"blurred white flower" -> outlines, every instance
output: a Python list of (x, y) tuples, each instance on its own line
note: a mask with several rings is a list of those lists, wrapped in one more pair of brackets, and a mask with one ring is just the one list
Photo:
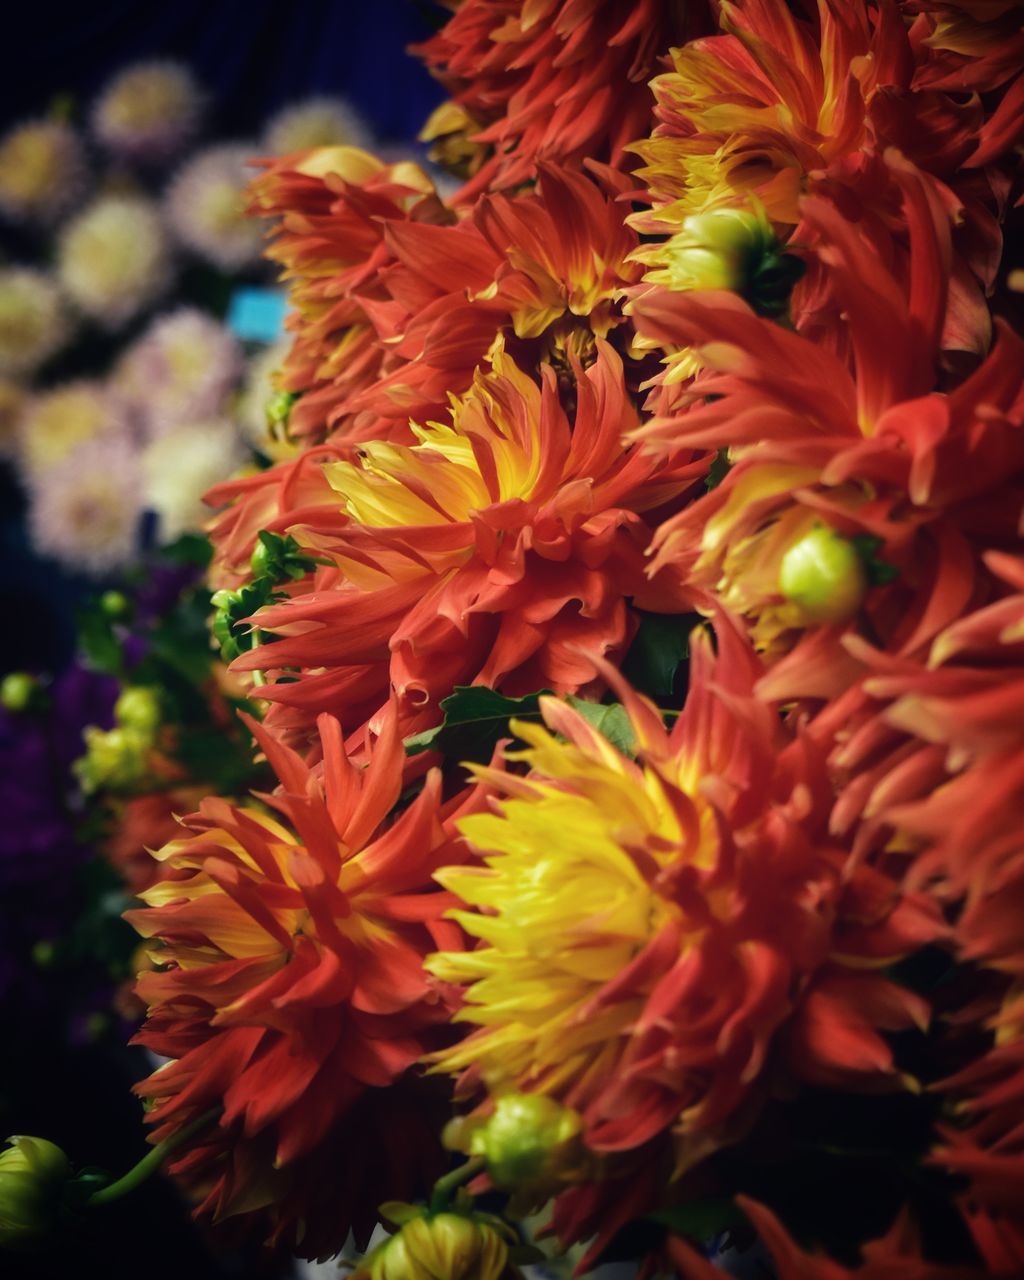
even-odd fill
[(169, 61), (150, 61), (127, 68), (115, 76), (103, 90), (92, 111), (92, 129), (98, 140), (109, 149), (125, 159), (156, 163), (166, 160), (178, 152), (197, 132), (206, 98), (188, 67)]
[(103, 436), (128, 433), (124, 409), (101, 382), (82, 380), (52, 389), (32, 397), (25, 407), (18, 428), (20, 461), (25, 472), (32, 477), (60, 464), (80, 445)]
[(265, 231), (260, 221), (246, 214), (246, 188), (256, 172), (247, 164), (258, 151), (253, 144), (228, 144), (203, 150), (187, 163), (172, 183), (165, 200), (168, 222), (181, 243), (225, 272), (235, 272), (260, 261)]
[(30, 375), (64, 345), (71, 332), (70, 318), (56, 282), (44, 273), (26, 268), (0, 269), (0, 375)]
[(32, 479), (29, 528), (33, 543), (41, 553), (54, 556), (70, 567), (99, 575), (129, 562), (136, 550), (140, 512), (141, 479), (138, 456), (127, 438), (114, 435), (87, 441), (72, 451), (62, 462)]
[(113, 384), (132, 407), (149, 436), (175, 425), (215, 417), (224, 411), (225, 400), (241, 377), (243, 366), (242, 350), (234, 336), (211, 316), (195, 308), (183, 307), (157, 319), (143, 336), (124, 353), (113, 376)]
[(118, 328), (158, 297), (169, 281), (169, 256), (167, 239), (157, 207), (149, 200), (135, 196), (105, 196), (94, 202), (63, 229), (58, 250), (58, 273), (65, 290), (82, 311), (107, 328)]
[(202, 501), (203, 494), (218, 481), (228, 478), (243, 461), (245, 452), (233, 423), (224, 419), (182, 425), (172, 428), (149, 443), (143, 451), (144, 505), (159, 515), (159, 535), (162, 542), (171, 542), (185, 531), (201, 528), (211, 514)]
[(51, 223), (70, 210), (81, 197), (87, 182), (88, 170), (82, 141), (74, 128), (63, 122), (43, 119), (26, 122), (11, 129), (0, 140), (0, 211), (13, 221)]
[(316, 147), (334, 145), (350, 145), (365, 148), (372, 147), (373, 137), (371, 130), (354, 109), (341, 99), (323, 96), (309, 98), (283, 108), (268, 121), (263, 137), (263, 149), (266, 154), (283, 155)]

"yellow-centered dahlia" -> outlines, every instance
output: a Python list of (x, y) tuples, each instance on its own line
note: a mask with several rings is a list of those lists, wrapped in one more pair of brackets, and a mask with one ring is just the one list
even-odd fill
[(760, 669), (740, 633), (724, 621), (717, 626), (718, 656), (705, 630), (693, 637), (690, 697), (670, 733), (653, 707), (618, 682), (636, 734), (637, 759), (624, 756), (572, 709), (552, 698), (541, 700), (547, 728), (522, 722), (514, 727), (528, 748), (511, 757), (530, 766), (526, 777), (480, 768), (475, 773), (502, 797), (494, 812), (465, 817), (459, 826), (483, 864), (445, 868), (436, 877), (467, 904), (453, 915), (480, 944), (474, 951), (437, 954), (426, 963), (436, 976), (465, 986), (465, 1005), (456, 1017), (476, 1027), (464, 1041), (436, 1055), (436, 1065), (498, 1095), (511, 1089), (544, 1094), (580, 1112), (586, 1145), (600, 1154), (633, 1149), (673, 1130), (677, 1161), (683, 1168), (735, 1135), (774, 1076), (784, 1074), (850, 1086), (900, 1084), (889, 1048), (879, 1033), (925, 1019), (923, 1002), (874, 971), (936, 932), (927, 908), (904, 897), (877, 869), (854, 866), (827, 833), (830, 792), (817, 755), (750, 692)]

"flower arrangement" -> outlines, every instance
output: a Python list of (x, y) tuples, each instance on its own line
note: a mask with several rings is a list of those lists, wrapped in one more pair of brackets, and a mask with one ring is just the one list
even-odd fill
[[(322, 1260), (356, 1242), (356, 1277), (517, 1276), (525, 1269), (633, 1259), (644, 1276), (722, 1277), (735, 1253), (757, 1248), (783, 1280), (907, 1275), (926, 1280), (1023, 1273), (1021, 860), (1024, 408), (1020, 338), (1003, 316), (1002, 218), (1020, 186), (1021, 6), (825, 0), (815, 10), (770, 0), (676, 6), (608, 0), (463, 0), (420, 52), (451, 94), (424, 129), (436, 157), (464, 179), (446, 199), (425, 169), (338, 141), (265, 161), (248, 197), (291, 290), (290, 338), (268, 409), (268, 465), (211, 489), (210, 628), (236, 695), (225, 714), (267, 780), (206, 793), (153, 855), (129, 920), (146, 941), (139, 1043), (166, 1061), (137, 1086), (154, 1143), (200, 1216)], [(147, 707), (136, 699), (89, 749), (94, 789), (145, 789), (155, 750)], [(67, 1211), (88, 1212), (80, 1187), (67, 1170)], [(367, 1249), (381, 1218), (396, 1230)]]

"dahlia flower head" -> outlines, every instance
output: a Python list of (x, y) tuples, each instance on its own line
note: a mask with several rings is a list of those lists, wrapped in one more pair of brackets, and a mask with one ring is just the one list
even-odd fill
[(708, 7), (701, 2), (670, 7), (653, 0), (613, 0), (599, 5), (575, 0), (498, 0), (471, 0), (458, 6), (449, 21), (416, 51), (453, 96), (431, 116), (421, 136), (434, 144), (434, 158), (469, 175), (457, 199), (468, 203), (483, 191), (514, 187), (533, 177), (538, 159), (563, 167), (587, 159), (622, 166), (627, 159), (626, 146), (648, 130), (652, 107), (647, 85), (665, 51), (709, 29)]
[(31, 376), (66, 344), (72, 327), (66, 303), (55, 280), (45, 273), (25, 267), (0, 269), (0, 375), (19, 377)]
[[(342, 457), (349, 442), (378, 438), (413, 443), (408, 421), (435, 421), (447, 412), (449, 394), (464, 394), (498, 338), (522, 369), (550, 362), (567, 397), (572, 398), (572, 360), (592, 361), (597, 337), (608, 337), (626, 360), (625, 380), (632, 387), (641, 381), (644, 369), (630, 355), (631, 328), (623, 323), (619, 294), (640, 272), (625, 261), (638, 241), (624, 225), (615, 197), (624, 187), (615, 175), (602, 169), (596, 179), (546, 168), (532, 196), (482, 198), (471, 216), (453, 221), (422, 172), (412, 165), (384, 167), (360, 151), (336, 149), (273, 167), (253, 185), (257, 208), (280, 219), (280, 229), (268, 252), (291, 276), (295, 342), (277, 377), (279, 387), (297, 397), (277, 438), (278, 456), (305, 447), (307, 451), (240, 486), (222, 486), (209, 496), (214, 505), (231, 504), (212, 529), (217, 585), (234, 586), (244, 579), (257, 532), (271, 522), (283, 523), (301, 487), (304, 506), (314, 501), (317, 457)], [(320, 454), (309, 445), (330, 445)]]
[(28, 477), (40, 476), (62, 463), (82, 444), (104, 438), (128, 441), (131, 434), (128, 414), (119, 398), (103, 383), (92, 380), (79, 380), (41, 392), (30, 398), (22, 411), (18, 426), (19, 447), (18, 460)]
[(272, 702), (266, 723), (298, 744), (309, 738), (315, 708), (331, 710), (348, 733), (363, 732), (396, 690), (403, 733), (429, 728), (440, 720), (439, 701), (457, 685), (480, 683), (516, 696), (544, 688), (568, 694), (602, 686), (592, 657), (623, 654), (636, 629), (635, 607), (673, 611), (679, 600), (647, 577), (644, 556), (651, 534), (643, 513), (674, 502), (698, 481), (707, 464), (689, 453), (658, 461), (621, 441), (637, 422), (616, 352), (598, 339), (597, 358), (587, 370), (574, 362), (574, 414), (566, 414), (553, 369), (544, 368), (539, 385), (498, 346), (464, 398), (453, 397), (448, 420), (416, 427), (412, 446), (367, 440), (350, 459), (322, 462), (322, 474), (335, 499), (271, 528), (289, 532), (327, 564), (284, 588), (288, 598), (253, 615), (252, 624), (277, 638), (236, 658), (233, 671), (266, 670), (270, 680), (257, 695)]
[(0, 138), (0, 213), (12, 221), (50, 226), (71, 210), (81, 199), (88, 182), (88, 167), (81, 138), (71, 125), (58, 120), (41, 119), (27, 122), (15, 127)]
[(970, 979), (973, 1005), (948, 1021), (947, 1038), (954, 1041), (969, 1028), (983, 1039), (969, 1064), (934, 1086), (947, 1100), (930, 1162), (970, 1182), (957, 1202), (982, 1257), (996, 1274), (1012, 1274), (1024, 1258), (1024, 1208), (1019, 1173), (1024, 1152), (1016, 1135), (1016, 1111), (1024, 1085), (1021, 990), (1024, 963), (1019, 924), (1024, 885), (1015, 800), (1024, 781), (1018, 716), (1024, 680), (1024, 564), (1019, 556), (991, 550), (982, 557), (990, 582), (981, 602), (959, 614), (920, 651), (904, 655), (878, 648), (862, 638), (847, 643), (862, 666), (863, 676), (818, 712), (808, 729), (827, 758), (837, 796), (830, 825), (863, 856), (876, 857), (885, 847), (898, 847), (907, 865), (905, 882), (912, 891), (926, 891), (954, 923), (950, 943), (962, 973)]
[(365, 147), (372, 142), (372, 134), (367, 124), (351, 106), (342, 99), (328, 96), (316, 96), (285, 106), (269, 119), (263, 132), (262, 153), (271, 156), (281, 156), (326, 146), (346, 146)]
[(256, 150), (255, 146), (247, 143), (230, 143), (209, 147), (189, 159), (174, 179), (164, 198), (164, 210), (169, 225), (181, 245), (225, 273), (233, 273), (254, 267), (260, 262), (264, 231), (257, 221), (246, 216), (245, 192), (253, 173), (249, 167)]
[[(911, 287), (880, 264), (869, 239), (827, 203), (810, 197), (803, 204), (804, 223), (816, 233), (815, 254), (830, 272), (834, 294), (842, 303), (852, 357), (847, 364), (822, 345), (756, 316), (732, 293), (674, 294), (656, 289), (636, 297), (632, 309), (639, 331), (669, 348), (693, 346), (705, 367), (676, 411), (653, 417), (639, 433), (651, 447), (725, 449), (730, 465), (720, 484), (658, 528), (652, 568), (673, 569), (685, 589), (694, 589), (748, 620), (756, 644), (771, 661), (759, 693), (782, 701), (842, 694), (860, 668), (845, 639), (864, 616), (890, 652), (909, 655), (925, 646), (992, 582), (980, 553), (993, 546), (1013, 546), (1018, 522), (1017, 490), (1024, 460), (1019, 377), (1020, 340), (1002, 328), (992, 352), (973, 374), (944, 395), (935, 391), (950, 251), (948, 226), (928, 181), (905, 162), (891, 160), (903, 189), (911, 252)], [(887, 572), (868, 592), (856, 614), (818, 625), (779, 589), (786, 551), (821, 523), (850, 539), (865, 539)]]
[(136, 553), (140, 507), (141, 478), (135, 445), (118, 433), (87, 440), (70, 451), (63, 460), (30, 479), (29, 531), (33, 544), (41, 554), (53, 556), (69, 567), (94, 575), (102, 575), (125, 565)]
[[(935, 182), (953, 238), (952, 287), (946, 300), (943, 348), (984, 353), (991, 324), (986, 300), (1000, 257), (1001, 166), (1011, 163), (1021, 128), (1018, 94), (1010, 93), (989, 119), (980, 98), (920, 84), (914, 75), (932, 48), (916, 26), (908, 29), (897, 7), (828, 0), (814, 16), (800, 17), (771, 0), (743, 0), (720, 7), (721, 33), (672, 50), (673, 69), (653, 80), (658, 122), (650, 137), (635, 144), (652, 207), (629, 218), (639, 230), (670, 237), (644, 247), (637, 258), (655, 269), (652, 279), (669, 266), (686, 219), (711, 209), (754, 202), (766, 212), (780, 239), (802, 245), (807, 229), (801, 218), (801, 197), (809, 192), (830, 198), (875, 241), (878, 255), (893, 264), (906, 260), (899, 190), (882, 158), (893, 146)], [(796, 327), (818, 330), (824, 319), (828, 341), (841, 338), (837, 304), (829, 299), (830, 274), (812, 269), (793, 297)]]
[(461, 856), (450, 824), (455, 811), (440, 805), (440, 774), (433, 771), (410, 806), (392, 814), (402, 786), (404, 752), (393, 707), (362, 768), (349, 759), (337, 721), (326, 715), (318, 720), (323, 767), (315, 777), (300, 759), (252, 720), (246, 722), (281, 782), (277, 790), (242, 805), (210, 797), (184, 822), (185, 834), (153, 855), (178, 876), (143, 892), (145, 907), (127, 914), (142, 936), (153, 939), (157, 969), (140, 975), (137, 989), (150, 1014), (136, 1040), (170, 1061), (139, 1085), (155, 1141), (165, 1138), (212, 1110), (218, 1116), (169, 1167), (198, 1200), (198, 1213), (218, 1221), (240, 1215), (260, 1215), (272, 1238), (311, 1258), (337, 1253), (351, 1226), (364, 1244), (378, 1219), (377, 1201), (394, 1193), (414, 1198), (443, 1168), (431, 1093), (410, 1074), (422, 1055), (435, 1046), (452, 1010), (452, 993), (422, 970), (423, 955), (438, 946), (459, 947), (459, 928), (441, 918), (453, 900), (430, 884), (434, 869)]
[(170, 248), (158, 207), (146, 197), (113, 195), (98, 198), (63, 228), (58, 245), (58, 276), (63, 289), (80, 310), (103, 327), (116, 331), (154, 302), (169, 284)]
[(104, 147), (122, 159), (154, 165), (163, 163), (175, 156), (192, 140), (198, 131), (205, 106), (206, 95), (186, 65), (164, 60), (154, 60), (130, 66), (116, 74), (103, 90), (91, 111), (91, 130)]
[(196, 308), (181, 307), (156, 319), (146, 332), (121, 356), (113, 376), (113, 385), (140, 418), (145, 436), (154, 437), (170, 427), (213, 418), (224, 412), (228, 397), (240, 380), (243, 367), (242, 351), (235, 337), (211, 315)]
[[(746, 1132), (765, 1098), (799, 1080), (852, 1090), (907, 1087), (884, 1033), (928, 1022), (927, 1004), (883, 974), (891, 962), (944, 935), (940, 913), (926, 895), (905, 892), (881, 862), (857, 865), (828, 829), (831, 790), (821, 755), (812, 741), (753, 695), (760, 666), (734, 622), (721, 616), (715, 625), (716, 655), (706, 629), (692, 635), (690, 694), (673, 728), (608, 666), (604, 673), (627, 709), (636, 743), (635, 761), (614, 747), (573, 708), (551, 697), (540, 700), (545, 724), (513, 723), (526, 748), (506, 755), (529, 768), (527, 775), (477, 766), (473, 775), (493, 791), (492, 812), (464, 816), (458, 828), (482, 861), (440, 870), (435, 877), (466, 905), (451, 914), (479, 946), (429, 958), (428, 971), (463, 988), (465, 1001), (454, 1018), (473, 1027), (467, 1038), (435, 1055), (436, 1069), (463, 1074), (462, 1093), (537, 1092), (579, 1112), (585, 1144), (605, 1161), (632, 1152), (656, 1162), (661, 1144), (670, 1143), (677, 1175)], [(565, 1227), (576, 1211), (570, 1190), (554, 1222)], [(625, 1219), (606, 1203), (611, 1216), (601, 1231), (604, 1242)]]

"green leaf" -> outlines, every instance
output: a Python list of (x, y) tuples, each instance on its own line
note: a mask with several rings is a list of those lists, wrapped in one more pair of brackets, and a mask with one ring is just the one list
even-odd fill
[(79, 648), (91, 668), (105, 674), (120, 675), (122, 667), (122, 649), (111, 620), (104, 612), (97, 602), (92, 602), (89, 606), (79, 611), (76, 619)]
[(484, 686), (456, 686), (452, 694), (440, 702), (445, 718), (440, 726), (411, 736), (404, 741), (407, 755), (415, 755), (428, 750), (439, 751), (447, 757), (460, 761), (488, 762), (496, 745), (502, 738), (510, 735), (509, 722), (512, 718), (540, 721), (539, 698), (551, 692), (546, 690), (518, 698), (510, 698)]
[(654, 1212), (647, 1217), (667, 1227), (671, 1232), (685, 1236), (699, 1243), (706, 1243), (730, 1228), (746, 1222), (746, 1218), (733, 1200), (725, 1198), (711, 1198), (691, 1202)]
[(207, 568), (212, 557), (212, 544), (207, 536), (196, 533), (185, 533), (173, 542), (161, 548), (160, 555), (175, 564), (195, 566), (199, 568)]
[(681, 664), (688, 658), (690, 632), (699, 620), (696, 614), (670, 615), (641, 613), (639, 629), (623, 663), (622, 672), (635, 688), (651, 697), (667, 697), (673, 695), (677, 672)]
[(616, 748), (625, 755), (635, 755), (635, 736), (631, 722), (624, 707), (620, 703), (606, 704), (592, 702), (571, 695), (565, 700), (575, 710)]
[(718, 450), (710, 466), (704, 482), (706, 490), (710, 491), (718, 486), (730, 469), (727, 449), (722, 448)]

